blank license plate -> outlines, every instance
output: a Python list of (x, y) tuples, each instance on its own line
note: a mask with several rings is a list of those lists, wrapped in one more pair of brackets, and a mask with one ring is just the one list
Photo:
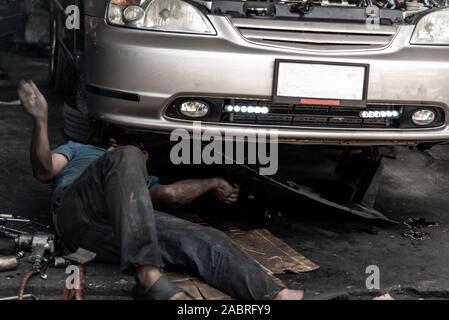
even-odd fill
[(285, 97), (325, 99), (348, 100), (356, 100), (360, 101), (365, 100), (366, 80), (367, 67), (363, 66), (322, 64), (318, 64), (291, 62), (279, 62), (277, 78), (277, 85), (275, 93), (276, 97)]

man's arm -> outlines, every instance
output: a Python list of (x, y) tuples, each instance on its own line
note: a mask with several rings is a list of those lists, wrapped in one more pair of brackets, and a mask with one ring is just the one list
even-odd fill
[(21, 81), (18, 90), (19, 97), (26, 112), (32, 116), (34, 124), (32, 141), (30, 150), (32, 167), (35, 178), (41, 182), (48, 182), (54, 179), (59, 173), (68, 163), (68, 159), (64, 156), (60, 154), (51, 154), (48, 133), (48, 105), (45, 99), (32, 80), (31, 82)]
[(164, 208), (176, 209), (191, 203), (205, 194), (213, 192), (219, 200), (227, 204), (233, 204), (238, 200), (239, 192), (238, 188), (233, 187), (225, 180), (221, 178), (213, 178), (211, 179), (185, 180), (169, 185), (162, 185), (152, 188), (150, 192), (154, 206), (157, 208), (161, 207)]

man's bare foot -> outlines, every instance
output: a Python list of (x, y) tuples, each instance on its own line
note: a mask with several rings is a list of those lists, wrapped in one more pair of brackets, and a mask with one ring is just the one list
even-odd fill
[(285, 289), (281, 291), (274, 297), (274, 300), (303, 300), (304, 298), (304, 291), (302, 290), (297, 290)]

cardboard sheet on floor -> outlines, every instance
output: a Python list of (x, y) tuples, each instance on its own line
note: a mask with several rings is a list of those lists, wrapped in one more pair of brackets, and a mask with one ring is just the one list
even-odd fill
[[(319, 268), (318, 265), (303, 256), (284, 242), (265, 229), (244, 231), (234, 228), (227, 232), (228, 236), (239, 246), (261, 265), (264, 270), (269, 274), (278, 285), (283, 286), (282, 282), (274, 276), (287, 272), (292, 273), (300, 273), (313, 271)], [(200, 279), (181, 272), (170, 272), (165, 275), (172, 281), (191, 295), (196, 300), (229, 300), (233, 298), (210, 286)]]
[(169, 272), (164, 274), (166, 277), (185, 291), (196, 300), (231, 300), (232, 298), (228, 295), (218, 290), (207, 284), (199, 278), (189, 276), (185, 273), (181, 272)]
[(270, 231), (263, 229), (244, 231), (236, 228), (228, 231), (227, 233), (233, 241), (237, 244), (263, 267), (270, 274), (277, 275), (287, 273), (299, 273), (310, 272), (318, 269), (319, 266), (299, 253), (280, 239), (273, 235)]

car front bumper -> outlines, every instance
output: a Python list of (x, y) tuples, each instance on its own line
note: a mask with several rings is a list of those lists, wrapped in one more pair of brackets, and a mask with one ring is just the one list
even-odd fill
[[(449, 141), (449, 47), (413, 46), (409, 43), (415, 26), (401, 26), (393, 40), (388, 46), (376, 49), (323, 51), (286, 48), (279, 46), (258, 44), (244, 39), (227, 17), (209, 16), (217, 32), (216, 36), (193, 35), (157, 32), (115, 27), (108, 25), (103, 18), (86, 16), (87, 84), (100, 90), (88, 93), (88, 108), (92, 115), (108, 122), (126, 127), (159, 132), (168, 132), (180, 128), (192, 131), (192, 122), (167, 118), (164, 113), (174, 99), (185, 96), (247, 99), (268, 101), (272, 99), (275, 59), (370, 64), (368, 103), (404, 104), (411, 105), (430, 104), (442, 107), (445, 113), (445, 124), (437, 128), (427, 129), (381, 129), (311, 128), (287, 126), (267, 126), (214, 123), (202, 123), (203, 130), (216, 129), (239, 135), (250, 128), (256, 130), (277, 129), (280, 142), (295, 143), (367, 145), (408, 144)], [(100, 94), (102, 90), (111, 90), (125, 95), (109, 96)], [(126, 95), (139, 97), (127, 100)]]

